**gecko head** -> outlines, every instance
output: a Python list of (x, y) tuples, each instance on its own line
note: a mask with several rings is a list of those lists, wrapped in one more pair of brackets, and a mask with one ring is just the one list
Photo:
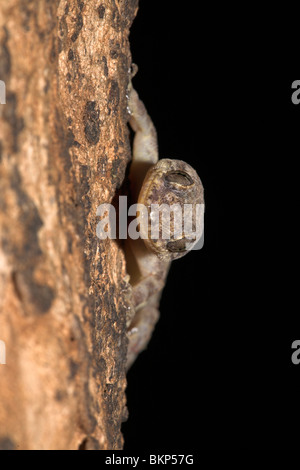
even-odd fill
[(181, 160), (161, 159), (152, 167), (148, 170), (137, 202), (143, 205), (145, 209), (139, 219), (141, 237), (149, 250), (153, 251), (162, 261), (170, 261), (180, 258), (189, 252), (201, 237), (203, 232), (204, 192), (203, 186), (197, 172), (189, 165)]

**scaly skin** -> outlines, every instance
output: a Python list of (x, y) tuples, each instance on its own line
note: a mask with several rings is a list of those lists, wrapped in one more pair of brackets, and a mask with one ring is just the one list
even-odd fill
[(126, 249), (127, 268), (132, 286), (133, 311), (128, 320), (128, 333), (129, 343), (127, 361), (127, 370), (131, 366), (140, 352), (145, 349), (151, 337), (155, 325), (159, 318), (159, 302), (171, 261), (185, 255), (194, 244), (195, 221), (193, 218), (192, 233), (185, 232), (179, 237), (175, 237), (176, 229), (183, 228), (182, 222), (178, 228), (175, 218), (171, 219), (170, 229), (171, 235), (169, 239), (158, 238), (151, 239), (149, 229), (153, 214), (151, 210), (151, 204), (165, 204), (169, 205), (177, 204), (180, 209), (185, 204), (190, 204), (192, 209), (197, 204), (204, 204), (203, 186), (195, 170), (183, 161), (167, 159), (158, 160), (158, 150), (156, 130), (142, 102), (130, 82), (129, 89), (129, 97), (130, 125), (135, 133), (133, 145), (133, 154), (129, 176), (133, 201), (147, 206), (147, 219), (141, 218), (140, 231), (144, 239), (133, 240), (128, 239)]

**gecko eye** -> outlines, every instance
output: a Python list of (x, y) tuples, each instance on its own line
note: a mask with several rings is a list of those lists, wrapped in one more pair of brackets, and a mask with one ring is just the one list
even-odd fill
[(194, 182), (190, 175), (187, 173), (183, 171), (170, 171), (165, 177), (165, 181), (166, 181), (168, 185), (173, 185), (178, 186), (176, 185), (187, 187), (187, 186), (191, 186)]

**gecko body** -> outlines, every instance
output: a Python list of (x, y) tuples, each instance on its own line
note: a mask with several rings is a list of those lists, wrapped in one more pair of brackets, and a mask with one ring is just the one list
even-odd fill
[[(131, 366), (140, 352), (147, 346), (159, 316), (159, 303), (162, 290), (165, 284), (171, 261), (180, 258), (190, 251), (195, 243), (195, 236), (196, 222), (194, 214), (196, 205), (204, 204), (204, 191), (200, 178), (192, 167), (183, 161), (172, 159), (158, 159), (158, 148), (156, 131), (152, 121), (137, 93), (130, 82), (129, 91), (129, 99), (130, 125), (135, 133), (133, 144), (133, 153), (129, 176), (132, 200), (146, 207), (146, 216), (141, 218), (140, 229), (141, 237), (136, 240), (128, 239), (126, 249), (127, 268), (130, 278), (132, 289), (133, 308), (127, 322), (129, 342), (127, 360), (127, 370)], [(170, 234), (167, 238), (163, 236), (163, 229), (160, 218), (156, 218), (157, 227), (159, 235), (153, 238), (152, 234), (154, 213), (153, 208), (164, 204), (168, 207), (177, 207), (178, 211), (188, 208), (192, 222), (189, 228), (177, 224), (184, 224), (184, 217), (177, 219), (174, 214), (170, 219)], [(181, 234), (177, 236), (178, 228)]]

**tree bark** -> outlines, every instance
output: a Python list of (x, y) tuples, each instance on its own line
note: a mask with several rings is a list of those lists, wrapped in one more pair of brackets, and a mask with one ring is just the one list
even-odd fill
[(125, 319), (130, 296), (123, 250), (115, 240), (99, 240), (96, 235), (97, 207), (102, 203), (111, 202), (121, 187), (130, 155), (126, 90), (128, 85), (131, 60), (128, 38), (130, 26), (137, 11), (138, 0), (0, 0), (0, 78), (6, 85), (6, 104), (0, 104), (0, 339), (6, 346), (6, 364), (0, 364), (0, 449), (121, 449), (123, 444), (120, 426), (126, 415), (125, 390), (125, 365), (127, 345)]

